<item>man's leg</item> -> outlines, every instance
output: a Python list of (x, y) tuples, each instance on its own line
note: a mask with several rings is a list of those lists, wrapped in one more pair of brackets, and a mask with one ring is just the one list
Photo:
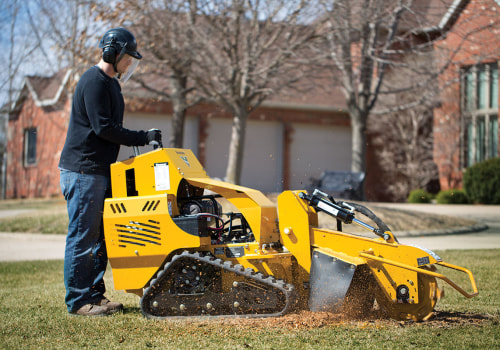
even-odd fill
[(105, 293), (105, 287), (103, 278), (107, 263), (106, 250), (102, 232), (102, 214), (105, 195), (109, 182), (106, 177), (98, 175), (91, 175), (61, 171), (61, 188), (67, 203), (69, 222), (66, 244), (64, 268), (64, 278), (66, 289), (66, 302), (69, 312), (74, 313), (84, 305), (98, 303)]

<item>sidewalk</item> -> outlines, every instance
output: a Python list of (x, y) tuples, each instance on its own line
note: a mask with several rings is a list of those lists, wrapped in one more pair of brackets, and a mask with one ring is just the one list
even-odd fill
[(417, 212), (443, 215), (454, 217), (460, 217), (476, 221), (476, 224), (468, 227), (458, 227), (451, 229), (445, 229), (421, 231), (395, 232), (401, 244), (417, 245), (433, 250), (464, 249), (500, 249), (500, 205), (457, 205), (390, 203), (378, 203), (382, 206), (389, 208), (394, 208), (407, 210)]
[(467, 218), (476, 221), (489, 223), (494, 222), (500, 224), (500, 205), (479, 205), (451, 204), (447, 205), (441, 204), (422, 204), (400, 203), (372, 203), (389, 208), (394, 208), (413, 211), (417, 211), (427, 213)]
[(64, 254), (65, 242), (66, 236), (57, 234), (41, 234), (19, 233), (0, 233), (0, 261), (11, 261), (34, 260), (43, 260), (64, 259)]

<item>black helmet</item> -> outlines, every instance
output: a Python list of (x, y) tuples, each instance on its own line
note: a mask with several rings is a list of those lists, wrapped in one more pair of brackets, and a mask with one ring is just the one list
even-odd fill
[(137, 45), (136, 40), (132, 33), (126, 29), (122, 28), (114, 28), (107, 31), (102, 38), (99, 44), (99, 48), (103, 49), (103, 60), (106, 62), (114, 65), (116, 70), (116, 65), (125, 53), (137, 59), (141, 59), (142, 55), (137, 50)]

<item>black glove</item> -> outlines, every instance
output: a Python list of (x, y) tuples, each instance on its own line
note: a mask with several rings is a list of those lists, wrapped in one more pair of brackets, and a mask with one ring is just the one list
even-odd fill
[(147, 140), (147, 144), (151, 144), (155, 142), (159, 145), (161, 146), (162, 139), (161, 134), (161, 130), (157, 129), (151, 129), (148, 131), (147, 132), (146, 136)]

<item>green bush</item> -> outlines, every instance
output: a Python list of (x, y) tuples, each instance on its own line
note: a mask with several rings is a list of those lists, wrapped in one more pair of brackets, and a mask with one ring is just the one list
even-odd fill
[(441, 191), (437, 194), (436, 198), (436, 202), (439, 204), (466, 204), (469, 202), (466, 194), (464, 190), (458, 189), (450, 189), (448, 190)]
[(463, 186), (469, 200), (474, 203), (491, 204), (500, 204), (500, 158), (494, 158), (476, 164), (466, 169), (463, 178)]
[(408, 198), (408, 202), (411, 203), (430, 203), (433, 197), (430, 193), (422, 189), (417, 189), (412, 191), (411, 191)]

